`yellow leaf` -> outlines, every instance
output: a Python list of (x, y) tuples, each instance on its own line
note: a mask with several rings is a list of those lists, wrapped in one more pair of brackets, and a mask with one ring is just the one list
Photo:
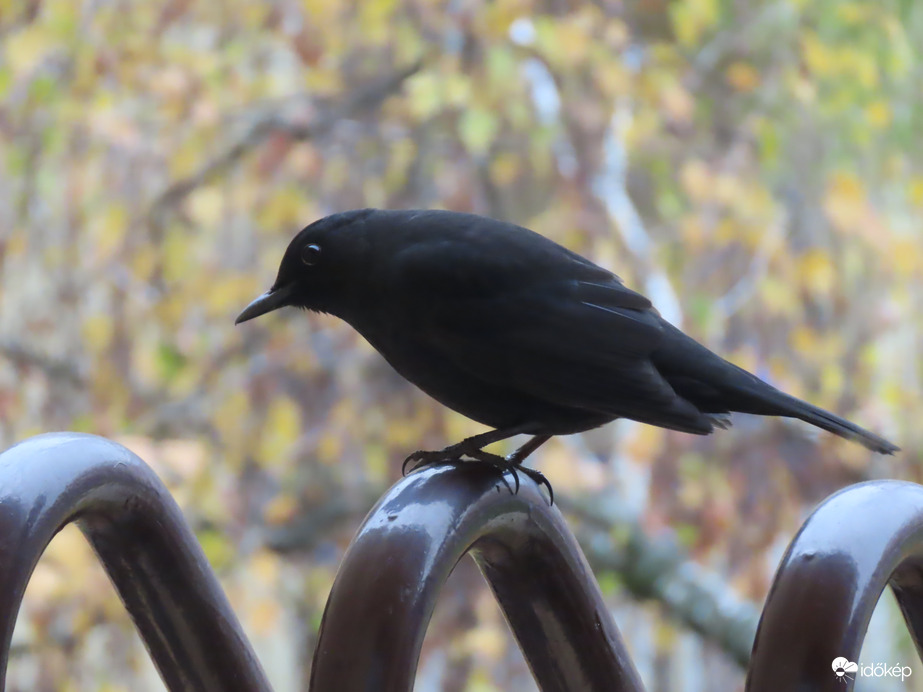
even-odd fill
[(132, 451), (152, 467), (160, 475), (175, 474), (186, 481), (204, 472), (207, 461), (206, 450), (203, 441), (191, 439), (175, 439), (155, 440), (149, 437), (137, 435), (120, 435), (113, 439)]
[(823, 294), (828, 294), (835, 285), (836, 273), (833, 263), (827, 253), (820, 249), (814, 248), (802, 255), (799, 262), (799, 273), (808, 289), (814, 293)]
[(466, 75), (455, 73), (445, 74), (440, 83), (442, 87), (446, 103), (453, 106), (470, 106), (473, 98), (472, 92), (473, 88), (471, 80)]
[(94, 558), (92, 551), (83, 535), (75, 525), (69, 525), (56, 535), (47, 548), (44, 557), (53, 563), (64, 568), (64, 572), (86, 569), (90, 567)]
[(363, 456), (366, 468), (369, 478), (381, 482), (386, 478), (389, 467), (389, 457), (386, 448), (380, 444), (367, 444), (363, 446)]
[(825, 395), (832, 398), (839, 396), (843, 390), (845, 382), (845, 377), (843, 373), (843, 369), (838, 363), (832, 362), (826, 362), (822, 368), (821, 373), (821, 387)]
[(717, 224), (714, 235), (715, 241), (721, 245), (728, 245), (733, 242), (741, 239), (741, 230), (732, 218), (723, 218)]
[(281, 609), (278, 603), (274, 600), (270, 598), (260, 598), (250, 611), (250, 622), (255, 632), (259, 635), (266, 636), (273, 632), (276, 628), (281, 614)]
[(916, 52), (907, 36), (907, 30), (898, 18), (886, 15), (880, 21), (887, 34), (889, 46), (886, 56), (885, 67), (890, 75), (896, 79), (904, 79), (916, 63)]
[(694, 100), (687, 90), (677, 83), (673, 83), (664, 88), (660, 96), (663, 107), (669, 117), (676, 121), (684, 123), (691, 121), (694, 113)]
[(128, 266), (134, 277), (141, 282), (145, 282), (150, 279), (156, 265), (157, 257), (157, 253), (153, 248), (151, 243), (145, 243), (136, 249), (128, 260)]
[(697, 44), (705, 31), (709, 29), (717, 23), (720, 11), (718, 0), (682, 0), (682, 1), (670, 3), (670, 14), (674, 31), (681, 45), (688, 48)]
[[(176, 148), (171, 154), (169, 161), (169, 169), (171, 177), (176, 178), (180, 178), (185, 177), (193, 173), (201, 164), (203, 154), (200, 148), (193, 146), (182, 146)], [(104, 104), (108, 108), (108, 104)]]
[(891, 124), (892, 118), (892, 112), (889, 104), (880, 100), (872, 103), (865, 108), (865, 115), (867, 120), (871, 126), (877, 129), (882, 129), (887, 127)]
[(253, 554), (250, 560), (251, 566), (253, 573), (259, 581), (265, 584), (272, 584), (276, 582), (278, 578), (280, 569), (280, 559), (277, 554), (265, 549), (262, 549)]
[(811, 354), (816, 352), (819, 348), (819, 339), (817, 333), (805, 325), (800, 325), (794, 329), (790, 337), (793, 348), (798, 352), (802, 354)]
[(365, 42), (373, 44), (386, 41), (389, 34), (389, 20), (394, 11), (396, 4), (396, 0), (366, 0), (359, 4), (358, 24)]
[(343, 447), (341, 437), (334, 432), (330, 431), (321, 436), (317, 446), (316, 452), (318, 460), (325, 464), (330, 465), (341, 462)]
[(191, 194), (188, 200), (189, 214), (199, 226), (217, 226), (222, 219), (224, 211), (224, 195), (216, 186), (206, 186), (198, 189)]
[(306, 14), (310, 17), (312, 21), (324, 24), (331, 21), (338, 8), (334, 4), (324, 0), (302, 0), (301, 4)]
[(240, 421), (248, 419), (251, 415), (248, 397), (241, 389), (237, 388), (228, 395), (223, 398), (213, 416), (215, 422), (221, 433), (221, 438), (232, 443), (241, 439), (243, 431), (240, 425)]
[(111, 317), (105, 314), (99, 313), (85, 319), (82, 326), (82, 332), (85, 343), (90, 347), (91, 351), (98, 353), (106, 348), (111, 341), (114, 329)]
[(269, 524), (274, 525), (283, 524), (292, 519), (298, 508), (298, 504), (297, 500), (294, 496), (287, 494), (281, 494), (274, 497), (266, 506), (263, 512), (264, 520)]
[[(17, 258), (24, 254), (29, 247), (28, 238), (28, 231), (21, 229), (13, 229), (12, 234), (6, 242), (6, 253), (9, 258)], [(921, 199), (923, 199), (923, 185), (921, 185)], [(920, 181), (923, 182), (923, 177)]]
[(646, 425), (634, 425), (623, 443), (623, 450), (629, 457), (643, 463), (656, 458), (663, 446), (665, 438), (661, 429)]
[[(161, 247), (164, 278), (170, 283), (185, 284), (201, 276), (197, 266), (194, 251), (190, 248), (189, 235), (184, 228), (176, 227), (168, 229)], [(188, 312), (188, 307), (185, 298), (176, 297), (181, 303), (179, 307), (182, 313)]]
[(793, 71), (787, 75), (786, 82), (793, 96), (798, 100), (804, 103), (813, 103), (817, 97), (817, 88), (814, 81), (798, 72)]
[(111, 258), (120, 246), (128, 226), (128, 212), (124, 204), (117, 202), (108, 205), (102, 213), (94, 219), (91, 229), (94, 241), (94, 248), (99, 259), (105, 260)]
[(418, 120), (426, 120), (433, 116), (442, 106), (442, 95), (436, 75), (430, 72), (421, 72), (410, 79), (407, 83), (408, 98), (411, 111)]
[(700, 160), (693, 160), (684, 164), (680, 174), (680, 180), (687, 194), (693, 201), (700, 202), (706, 201), (712, 197), (713, 187), (713, 176), (705, 163)]
[(797, 300), (791, 283), (775, 276), (768, 276), (761, 282), (760, 289), (760, 293), (770, 313), (784, 315), (791, 315)]
[(861, 180), (853, 174), (840, 171), (832, 176), (824, 201), (824, 209), (832, 224), (840, 230), (855, 230), (865, 215), (866, 199), (865, 190)]
[(41, 560), (35, 568), (28, 583), (26, 594), (26, 599), (30, 601), (34, 599), (36, 602), (47, 603), (57, 598), (66, 592), (69, 581), (63, 577), (61, 572), (47, 562)]
[(908, 183), (907, 188), (907, 192), (911, 202), (915, 205), (923, 207), (923, 175), (918, 175), (912, 177)]
[(918, 240), (914, 239), (902, 238), (894, 243), (890, 256), (893, 260), (893, 268), (896, 275), (906, 278), (908, 278), (923, 267), (923, 261), (921, 261), (921, 246)]
[(608, 46), (613, 49), (618, 50), (622, 50), (629, 42), (631, 38), (631, 33), (627, 24), (623, 21), (614, 17), (607, 17), (605, 22), (604, 37)]
[(557, 24), (554, 33), (554, 56), (563, 63), (569, 65), (576, 65), (583, 61), (587, 54), (587, 50), (590, 44), (585, 27), (574, 21), (565, 21)]
[(859, 2), (840, 2), (836, 7), (836, 13), (839, 19), (845, 23), (850, 24), (860, 24), (866, 22), (870, 17), (870, 11), (874, 11), (871, 5), (866, 6)]
[(260, 445), (260, 462), (265, 463), (274, 463), (289, 453), (293, 444), (300, 434), (301, 430), (301, 413), (293, 400), (287, 397), (280, 396), (275, 398), (267, 413)]
[(45, 27), (39, 24), (34, 24), (22, 30), (8, 35), (4, 38), (5, 48), (4, 53), (6, 61), (17, 75), (26, 75), (32, 72), (46, 56), (50, 52), (58, 45), (53, 36)]
[(198, 539), (204, 553), (208, 561), (213, 567), (220, 568), (225, 566), (232, 562), (235, 558), (235, 548), (231, 543), (229, 538), (216, 530), (207, 530), (202, 532), (198, 535)]
[(838, 67), (839, 74), (855, 80), (865, 89), (872, 89), (877, 87), (879, 83), (879, 65), (876, 56), (866, 51), (858, 51), (851, 45), (840, 48), (836, 53), (835, 61)]
[(716, 200), (729, 207), (733, 207), (736, 200), (740, 199), (743, 194), (743, 187), (739, 176), (723, 173), (717, 176), (714, 185), (714, 196)]
[(337, 91), (342, 85), (339, 71), (336, 70), (331, 67), (327, 67), (323, 64), (306, 72), (304, 78), (305, 86), (309, 92), (320, 93), (328, 93)]
[(738, 91), (749, 92), (755, 90), (760, 84), (760, 76), (758, 71), (751, 64), (743, 62), (735, 62), (728, 67), (725, 74), (725, 78), (730, 85)]
[(693, 254), (702, 250), (706, 239), (705, 227), (697, 214), (691, 214), (683, 217), (679, 222), (679, 226), (683, 241), (683, 246), (689, 252)]
[(474, 153), (479, 154), (486, 153), (498, 128), (497, 118), (486, 109), (470, 108), (462, 114), (459, 126), (459, 134), (469, 150)]
[(493, 158), (490, 164), (490, 171), (492, 179), (499, 185), (504, 186), (508, 185), (514, 181), (518, 175), (520, 167), (520, 160), (518, 156), (511, 152), (503, 152)]
[(507, 641), (503, 631), (497, 626), (489, 624), (479, 626), (470, 630), (465, 634), (462, 646), (466, 652), (491, 660), (498, 660), (505, 654)]
[(802, 52), (805, 62), (811, 71), (816, 74), (822, 76), (826, 76), (830, 75), (834, 72), (836, 63), (835, 62), (833, 52), (814, 32), (805, 32), (802, 41)]
[(216, 316), (226, 315), (239, 309), (256, 295), (259, 290), (259, 283), (256, 276), (248, 275), (233, 275), (213, 278), (206, 292), (205, 301), (210, 314)]
[(169, 439), (159, 442), (159, 452), (166, 466), (183, 478), (188, 479), (195, 477), (204, 471), (207, 460), (205, 446), (201, 440), (187, 439)]

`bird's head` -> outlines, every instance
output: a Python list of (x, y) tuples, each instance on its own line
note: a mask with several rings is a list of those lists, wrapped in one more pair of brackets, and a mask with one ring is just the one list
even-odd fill
[(291, 306), (318, 311), (335, 312), (339, 302), (348, 299), (352, 287), (361, 277), (364, 234), (357, 232), (363, 221), (376, 210), (362, 209), (330, 215), (311, 224), (298, 233), (289, 245), (282, 259), (275, 282), (269, 290), (250, 303), (235, 320), (236, 325), (282, 307)]

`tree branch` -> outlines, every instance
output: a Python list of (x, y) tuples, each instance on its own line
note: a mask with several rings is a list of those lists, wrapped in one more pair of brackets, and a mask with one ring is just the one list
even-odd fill
[[(339, 104), (320, 113), (316, 119), (309, 123), (302, 122), (292, 114), (291, 110), (277, 105), (254, 120), (242, 135), (220, 152), (205, 162), (193, 173), (170, 184), (152, 203), (148, 216), (150, 227), (156, 231), (162, 228), (167, 213), (198, 187), (222, 174), (274, 133), (283, 132), (294, 140), (305, 141), (325, 135), (341, 120), (375, 108), (400, 88), (407, 79), (419, 71), (423, 64), (422, 60), (358, 87), (345, 95)], [(300, 96), (292, 101), (302, 105), (306, 97)]]
[(76, 362), (60, 359), (41, 352), (21, 342), (5, 339), (0, 341), (0, 355), (6, 358), (18, 367), (33, 367), (39, 369), (51, 380), (63, 380), (76, 387), (85, 387), (87, 383), (87, 376), (83, 369)]
[(581, 521), (574, 532), (596, 574), (615, 574), (636, 599), (657, 601), (681, 624), (713, 642), (743, 668), (747, 666), (761, 611), (758, 605), (740, 598), (720, 576), (707, 570), (689, 558), (688, 554), (671, 538), (651, 538), (635, 520), (629, 517), (613, 503), (601, 498), (571, 498), (566, 496), (559, 499), (562, 510)]
[[(759, 606), (735, 596), (733, 589), (718, 576), (695, 563), (675, 541), (665, 538), (654, 539), (645, 533), (637, 521), (629, 517), (615, 505), (599, 498), (576, 498), (556, 496), (556, 501), (567, 514), (578, 520), (575, 533), (597, 577), (614, 574), (635, 599), (658, 601), (672, 618), (716, 645), (742, 667), (747, 665), (760, 614)], [(324, 494), (331, 501), (304, 510), (285, 525), (263, 528), (266, 547), (281, 553), (310, 550), (323, 538), (340, 526), (361, 520), (379, 493), (370, 488), (364, 489), (360, 497), (344, 497), (344, 491), (331, 487)]]

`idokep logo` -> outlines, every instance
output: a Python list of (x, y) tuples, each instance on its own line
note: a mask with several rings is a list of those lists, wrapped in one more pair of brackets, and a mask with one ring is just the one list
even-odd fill
[(912, 670), (909, 666), (895, 665), (890, 665), (882, 663), (870, 664), (859, 664), (850, 661), (844, 657), (837, 657), (832, 662), (832, 669), (838, 680), (844, 682), (853, 681), (857, 676), (878, 678), (889, 677), (898, 678), (903, 681), (912, 674)]
[(855, 675), (858, 670), (858, 664), (854, 662), (849, 661), (844, 657), (838, 657), (833, 660), (832, 665), (833, 670), (838, 679), (844, 682), (855, 680)]

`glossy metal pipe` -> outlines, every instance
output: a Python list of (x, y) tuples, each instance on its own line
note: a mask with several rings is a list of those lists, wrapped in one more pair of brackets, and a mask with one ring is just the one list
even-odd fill
[(584, 557), (563, 518), (532, 481), (523, 476), (520, 492), (513, 496), (496, 471), (480, 463), (433, 467), (412, 474), (393, 486), (370, 512), (344, 557), (332, 589), (323, 618), (309, 688), (315, 692), (405, 692), (412, 689), (423, 638), (441, 587), (456, 564), (469, 551), (489, 582), (541, 689), (546, 692), (639, 692), (643, 687)]
[(774, 580), (756, 636), (746, 689), (750, 692), (775, 692), (779, 690), (807, 690), (818, 692), (852, 690), (832, 672), (832, 661), (839, 656), (857, 663), (870, 618), (884, 588), (891, 584), (919, 653), (923, 636), (923, 486), (901, 481), (873, 481), (852, 486), (833, 495), (814, 512), (791, 543)]
[(24, 592), (35, 565), (55, 533), (70, 522), (76, 522), (97, 553), (133, 619), (167, 687), (172, 691), (201, 692), (220, 690), (247, 692), (270, 690), (268, 682), (197, 541), (168, 491), (146, 464), (123, 446), (94, 435), (60, 433), (37, 436), (0, 453), (0, 684), (3, 690), (14, 624)]

